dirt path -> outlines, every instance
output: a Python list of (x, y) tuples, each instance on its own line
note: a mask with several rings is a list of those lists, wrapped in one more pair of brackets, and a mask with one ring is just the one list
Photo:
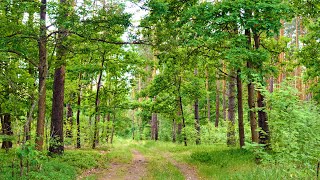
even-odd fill
[(179, 169), (185, 177), (186, 180), (197, 180), (199, 179), (196, 171), (194, 167), (192, 167), (187, 164), (178, 162), (172, 158), (170, 154), (167, 153), (162, 156), (164, 157), (171, 163)]
[(136, 150), (133, 150), (133, 161), (129, 169), (128, 168), (128, 172), (124, 179), (127, 180), (135, 180), (142, 179), (146, 174), (146, 165), (147, 161), (146, 161), (144, 156)]
[(131, 163), (129, 164), (120, 163), (116, 162), (112, 162), (108, 168), (109, 169), (93, 169), (85, 171), (78, 179), (84, 179), (84, 178), (92, 175), (96, 175), (98, 178), (98, 180), (136, 180), (143, 179), (143, 178), (146, 174), (146, 166), (147, 162), (145, 158), (141, 153), (136, 150), (132, 150), (133, 155), (133, 159)]

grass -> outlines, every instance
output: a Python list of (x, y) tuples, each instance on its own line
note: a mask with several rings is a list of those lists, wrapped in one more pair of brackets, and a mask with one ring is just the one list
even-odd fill
[(30, 169), (27, 173), (26, 162), (25, 158), (23, 161), (24, 166), (23, 170), (23, 174), (24, 175), (20, 176), (20, 160), (17, 155), (16, 149), (12, 149), (7, 153), (1, 149), (0, 154), (1, 161), (0, 168), (0, 179), (6, 180), (17, 179), (30, 179), (53, 180), (51, 179), (63, 180), (76, 179), (79, 173), (86, 169), (95, 168), (102, 167), (100, 168), (105, 168), (108, 164), (106, 160), (108, 158), (106, 155), (102, 154), (97, 151), (87, 150), (66, 150), (64, 155), (55, 157), (48, 157), (44, 155), (39, 154), (36, 161), (33, 159), (29, 159), (29, 165)]
[[(285, 167), (280, 167), (280, 165), (274, 165), (268, 164), (260, 165), (256, 164), (255, 158), (252, 152), (241, 149), (228, 147), (222, 144), (208, 145), (191, 145), (186, 147), (181, 144), (176, 144), (165, 142), (141, 141), (120, 140), (110, 146), (105, 146), (95, 150), (88, 149), (76, 150), (78, 149), (66, 150), (63, 156), (53, 157), (49, 157), (39, 154), (37, 161), (30, 161), (30, 172), (26, 174), (26, 168), (24, 168), (24, 175), (20, 177), (19, 159), (15, 148), (7, 153), (1, 149), (0, 154), (1, 161), (0, 166), (0, 180), (19, 179), (30, 179), (53, 180), (51, 179), (64, 180), (75, 179), (84, 171), (88, 169), (97, 168), (101, 170), (101, 172), (89, 174), (85, 179), (92, 180), (99, 178), (111, 163), (123, 164), (123, 166), (116, 170), (120, 177), (124, 177), (127, 172), (127, 167), (129, 167), (133, 157), (132, 150), (138, 150), (147, 159), (147, 173), (144, 179), (157, 180), (167, 179), (178, 180), (185, 179), (183, 175), (179, 169), (169, 161), (165, 154), (169, 154), (176, 162), (186, 164), (195, 167), (201, 179), (227, 179), (251, 180), (260, 179), (296, 179), (300, 177), (293, 173), (292, 175), (284, 172)], [(14, 168), (11, 167), (13, 162)]]

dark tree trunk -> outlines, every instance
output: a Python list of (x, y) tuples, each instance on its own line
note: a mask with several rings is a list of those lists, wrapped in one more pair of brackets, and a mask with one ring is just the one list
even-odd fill
[(220, 85), (218, 80), (217, 79), (216, 96), (216, 112), (215, 123), (215, 127), (218, 127), (219, 123), (220, 109), (220, 90), (219, 92), (220, 87), (219, 87)]
[[(200, 139), (200, 126), (199, 111), (199, 102), (198, 97), (196, 97), (194, 103), (194, 112), (195, 122), (196, 138), (196, 144), (199, 145), (201, 140)], [(196, 76), (198, 75), (198, 71), (196, 68), (194, 71), (194, 75)], [(195, 86), (198, 86), (198, 83), (196, 83)]]
[[(53, 88), (52, 113), (51, 118), (51, 132), (50, 134), (51, 138), (51, 142), (49, 148), (50, 153), (57, 154), (62, 154), (64, 150), (64, 146), (63, 125), (63, 120), (64, 100), (64, 96), (65, 74), (65, 66), (66, 62), (67, 46), (64, 44), (68, 35), (67, 31), (64, 28), (61, 24), (58, 30), (59, 30), (57, 41), (57, 52), (56, 57), (57, 55), (56, 64), (54, 77)], [(66, 3), (66, 0), (60, 0), (61, 5)], [(67, 11), (66, 14), (60, 14), (60, 17), (69, 15)]]
[(151, 138), (152, 140), (156, 140), (157, 142), (158, 138), (158, 122), (157, 115), (156, 113), (152, 113), (151, 124)]
[(243, 94), (242, 85), (241, 75), (241, 71), (240, 68), (237, 72), (237, 92), (238, 110), (238, 120), (239, 136), (240, 148), (242, 148), (245, 144), (244, 145), (245, 139), (244, 129), (243, 114), (243, 102), (242, 98)]
[(66, 130), (66, 137), (71, 138), (73, 137), (72, 133), (73, 127), (73, 111), (71, 106), (68, 102), (66, 109), (67, 107), (66, 120), (67, 127)]
[(234, 76), (236, 74), (233, 72), (231, 72), (231, 77), (229, 77), (229, 81), (228, 96), (228, 120), (227, 139), (227, 145), (229, 145), (234, 146), (236, 142), (235, 135), (235, 87), (236, 83), (235, 80), (236, 80)]
[(39, 89), (38, 110), (37, 128), (36, 133), (36, 149), (40, 151), (44, 150), (43, 149), (44, 135), (45, 113), (46, 115), (46, 88), (47, 66), (47, 51), (46, 46), (47, 42), (46, 31), (47, 31), (46, 26), (46, 0), (41, 0), (40, 13), (40, 34), (38, 46), (39, 46), (39, 65), (38, 69), (39, 73)]
[(209, 73), (207, 68), (206, 71), (206, 83), (207, 99), (207, 110), (208, 124), (211, 123), (211, 106), (210, 101), (209, 86)]
[(172, 142), (175, 143), (176, 141), (176, 134), (177, 126), (176, 128), (177, 124), (175, 120), (176, 119), (173, 119), (172, 124)]
[(195, 122), (196, 138), (196, 144), (199, 145), (201, 140), (200, 137), (200, 127), (199, 112), (199, 105), (197, 97), (194, 103), (194, 110)]
[[(258, 143), (259, 140), (258, 139), (257, 126), (255, 109), (254, 91), (255, 92), (253, 81), (252, 78), (254, 77), (249, 76), (248, 91), (248, 99), (249, 113), (249, 117), (251, 129), (251, 132), (252, 142)], [(248, 48), (251, 48), (251, 34), (250, 30), (245, 29), (245, 35), (247, 36), (248, 42)], [(248, 69), (252, 69), (253, 67), (252, 63), (249, 61), (247, 61), (247, 67)]]
[(82, 75), (80, 72), (79, 77), (79, 81), (78, 86), (79, 90), (77, 98), (77, 113), (76, 117), (77, 133), (77, 139), (76, 146), (77, 148), (81, 148), (81, 144), (80, 133), (81, 133), (80, 128), (80, 114), (81, 98), (81, 91), (82, 93), (81, 82)]
[[(182, 120), (182, 125), (185, 130), (186, 125), (185, 124), (185, 120), (183, 110), (182, 98), (179, 94), (179, 102), (181, 114)], [(184, 136), (184, 145), (187, 146), (187, 138), (185, 133)]]
[(258, 123), (261, 130), (259, 133), (259, 139), (260, 139), (259, 143), (261, 144), (265, 144), (267, 149), (268, 147), (269, 149), (269, 144), (270, 140), (269, 135), (269, 129), (267, 119), (267, 114), (265, 111), (264, 97), (259, 90), (257, 93), (257, 104), (259, 108), (258, 113)]
[(1, 114), (2, 126), (2, 132), (4, 136), (5, 134), (6, 138), (5, 137), (2, 143), (2, 149), (6, 149), (7, 150), (11, 148), (12, 148), (13, 143), (12, 142), (10, 138), (13, 134), (12, 128), (11, 127), (11, 123), (10, 114), (7, 114), (7, 113), (2, 116)]
[(110, 112), (108, 112), (107, 115), (107, 121), (106, 134), (106, 141), (108, 144), (109, 140), (109, 135), (110, 137), (109, 132), (109, 126), (111, 118), (110, 117)]
[[(264, 97), (261, 92), (260, 89), (257, 93), (257, 104), (259, 109), (258, 110), (258, 124), (261, 129), (259, 132), (259, 143), (261, 144), (265, 144), (267, 149), (268, 147), (269, 149), (269, 129), (267, 119), (267, 113), (265, 112), (265, 108)], [(255, 49), (259, 49), (260, 45), (260, 37), (258, 34), (254, 34)], [(262, 69), (262, 63), (260, 66), (260, 69)], [(263, 82), (263, 79), (262, 80)]]
[[(63, 133), (63, 120), (64, 98), (64, 90), (65, 70), (65, 66), (63, 65), (58, 68), (56, 68), (54, 77), (53, 90), (52, 112), (51, 123), (51, 141), (49, 149), (50, 152), (54, 154), (62, 154), (64, 150), (64, 146), (63, 144), (64, 140)], [(61, 58), (59, 61), (63, 61)]]
[(94, 135), (92, 147), (94, 150), (95, 148), (99, 143), (99, 129), (98, 124), (100, 121), (100, 109), (99, 107), (100, 103), (99, 94), (101, 86), (102, 77), (104, 64), (105, 59), (104, 58), (105, 54), (103, 53), (102, 59), (103, 57), (101, 68), (102, 68), (99, 75), (98, 80), (96, 93), (95, 104), (95, 120), (94, 131)]

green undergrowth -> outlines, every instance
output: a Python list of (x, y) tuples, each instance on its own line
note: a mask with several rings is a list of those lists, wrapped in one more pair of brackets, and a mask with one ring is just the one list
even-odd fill
[[(270, 179), (274, 180), (281, 179), (296, 179), (297, 175), (284, 172), (289, 166), (284, 167), (281, 165), (277, 165), (269, 163), (261, 163), (257, 164), (257, 161), (253, 152), (245, 149), (234, 148), (228, 147), (224, 144), (206, 145), (197, 145), (183, 146), (183, 144), (178, 144), (159, 142), (145, 141), (147, 142), (140, 143), (140, 146), (136, 145), (143, 153), (149, 152), (158, 163), (150, 166), (155, 166), (149, 169), (154, 169), (158, 168), (159, 164), (165, 164), (165, 161), (161, 158), (157, 159), (158, 155), (165, 153), (170, 153), (172, 157), (178, 162), (183, 162), (195, 167), (201, 179), (237, 179), (241, 180)], [(172, 179), (180, 179), (178, 178), (169, 178)]]
[[(20, 160), (18, 155), (17, 157), (17, 149), (12, 149), (8, 152), (1, 150), (0, 153), (0, 157), (1, 161), (0, 166), (0, 179), (6, 180), (17, 179), (30, 179), (53, 180), (51, 179), (62, 180), (75, 179), (83, 170), (88, 169), (101, 167), (102, 168), (106, 167), (108, 164), (106, 163), (108, 158), (106, 154), (103, 154), (98, 151), (86, 150), (66, 150), (62, 156), (50, 157), (39, 153), (37, 162), (33, 162), (31, 158), (27, 163), (26, 159), (23, 159), (23, 171), (21, 176)], [(29, 163), (29, 171), (28, 169), (28, 165)]]

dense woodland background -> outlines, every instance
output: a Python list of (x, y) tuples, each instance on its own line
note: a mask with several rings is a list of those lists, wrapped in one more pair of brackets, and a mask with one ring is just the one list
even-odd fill
[[(241, 147), (255, 155), (257, 163), (282, 164), (287, 177), (315, 177), (319, 170), (320, 120), (319, 102), (320, 98), (320, 88), (318, 80), (320, 73), (320, 1), (316, 0), (199, 0), (148, 0), (144, 1), (90, 0), (1, 0), (0, 5), (0, 106), (1, 129), (0, 138), (3, 150), (16, 152), (11, 164), (18, 159), (21, 167), (27, 166), (29, 171), (29, 161), (46, 156), (47, 152), (51, 155), (64, 153), (65, 148), (96, 148), (120, 139), (147, 140), (174, 142), (185, 146), (226, 144), (231, 147)], [(133, 19), (132, 15), (141, 15), (141, 19)]]

